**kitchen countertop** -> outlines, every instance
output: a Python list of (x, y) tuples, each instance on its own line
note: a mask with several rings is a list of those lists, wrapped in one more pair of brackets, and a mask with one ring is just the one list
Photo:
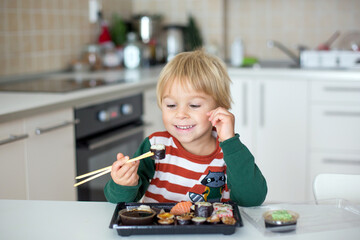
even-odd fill
[[(116, 205), (106, 202), (86, 202), (64, 201), (44, 201), (22, 200), (0, 200), (0, 238), (9, 240), (16, 239), (34, 239), (38, 240), (47, 239), (75, 239), (80, 240), (103, 239), (122, 239), (115, 230), (109, 228), (110, 221)], [(293, 233), (286, 233), (269, 237), (264, 235), (256, 228), (244, 217), (242, 217), (244, 226), (236, 229), (235, 233), (231, 235), (214, 234), (176, 235), (136, 235), (125, 237), (129, 239), (170, 239), (182, 239), (191, 237), (192, 240), (201, 239), (231, 239), (279, 239), (284, 240), (307, 239), (305, 240), (357, 239), (360, 234), (360, 227), (355, 227), (339, 229), (333, 229), (326, 231), (304, 233), (300, 234)]]
[[(80, 107), (114, 99), (128, 95), (141, 92), (149, 88), (156, 86), (157, 80), (162, 67), (156, 67), (147, 69), (133, 70), (126, 70), (108, 71), (83, 74), (73, 73), (53, 74), (52, 78), (63, 77), (85, 77), (89, 76), (94, 77), (99, 76), (111, 81), (123, 78), (128, 80), (121, 83), (93, 88), (64, 93), (4, 92), (0, 92), (0, 101), (1, 105), (0, 112), (0, 123), (30, 116), (51, 110), (55, 110), (70, 107)], [(298, 78), (338, 80), (339, 79), (344, 79), (356, 81), (360, 80), (360, 71), (322, 70), (287, 69), (255, 68), (230, 68), (228, 70), (229, 74), (240, 74), (244, 76), (270, 76), (280, 78), (285, 78), (290, 80)]]
[(162, 67), (156, 67), (139, 70), (124, 70), (100, 72), (84, 74), (66, 73), (49, 75), (52, 79), (69, 77), (80, 78), (85, 78), (89, 76), (94, 77), (102, 77), (110, 81), (114, 81), (118, 79), (126, 79), (125, 82), (92, 88), (85, 89), (64, 93), (50, 93), (28, 92), (0, 92), (0, 101), (1, 105), (0, 112), (0, 123), (17, 119), (52, 110), (70, 107), (81, 107), (105, 101), (113, 100), (119, 98), (129, 95), (141, 92), (149, 88), (155, 87)]

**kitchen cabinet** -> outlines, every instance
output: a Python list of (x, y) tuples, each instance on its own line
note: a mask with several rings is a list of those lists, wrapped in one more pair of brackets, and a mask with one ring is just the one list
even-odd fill
[(25, 145), (25, 139), (29, 137), (24, 130), (24, 125), (22, 120), (19, 120), (7, 123), (0, 124), (0, 199), (26, 199), (27, 195), (26, 180), (26, 174), (25, 151), (24, 153)]
[(254, 80), (248, 77), (238, 76), (231, 76), (232, 82), (231, 90), (232, 94), (232, 98), (233, 102), (231, 111), (235, 117), (235, 132), (240, 134), (240, 138), (243, 143), (253, 152), (255, 150), (254, 123), (254, 94), (253, 90), (256, 88), (253, 85)]
[(10, 133), (24, 139), (0, 145), (1, 171), (0, 179), (1, 183), (0, 198), (40, 200), (76, 200), (76, 193), (73, 186), (75, 174), (75, 150), (73, 120), (73, 110), (69, 108), (62, 110), (54, 111), (43, 114), (36, 115), (16, 121), (5, 123), (0, 126), (0, 131), (1, 139), (9, 138)]
[[(309, 145), (310, 155), (310, 174), (307, 185), (311, 186), (316, 176), (321, 173), (331, 173), (360, 174), (360, 82), (356, 81), (349, 81), (340, 78), (335, 81), (311, 81), (310, 124), (309, 123), (310, 132), (310, 141)], [(309, 198), (314, 198), (309, 188), (308, 194)]]
[(27, 142), (26, 156), (27, 160), (28, 183), (29, 193), (29, 199), (34, 200), (76, 200), (76, 190), (73, 186), (76, 172), (75, 167), (75, 145), (73, 121), (73, 111), (71, 108), (29, 117), (25, 121), (25, 127), (30, 136)]
[(145, 123), (145, 131), (144, 133), (145, 137), (148, 136), (153, 133), (159, 131), (164, 131), (165, 129), (163, 125), (162, 117), (162, 113), (160, 109), (157, 104), (157, 101), (156, 88), (149, 88), (144, 91), (144, 116), (143, 116)]
[(270, 76), (266, 77), (260, 76), (244, 76), (240, 74), (231, 74), (230, 76), (233, 82), (231, 89), (234, 103), (231, 111), (234, 113), (236, 120), (236, 130), (240, 135), (240, 139), (249, 147), (250, 151), (254, 154), (256, 163), (267, 180), (268, 188), (267, 202), (288, 201), (292, 202), (305, 200), (306, 196), (307, 158), (307, 81), (299, 78), (291, 78)]

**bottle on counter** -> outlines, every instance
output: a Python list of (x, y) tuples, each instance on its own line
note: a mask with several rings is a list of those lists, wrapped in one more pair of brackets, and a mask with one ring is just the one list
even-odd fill
[(125, 44), (123, 56), (124, 58), (124, 65), (126, 68), (133, 69), (140, 67), (141, 63), (142, 53), (142, 47), (141, 42), (137, 41), (137, 37), (136, 33), (132, 32), (131, 32), (127, 34), (127, 43)]
[(244, 49), (243, 42), (241, 38), (236, 38), (232, 44), (231, 47), (231, 62), (230, 60), (231, 65), (235, 67), (239, 67), (242, 66), (244, 58)]

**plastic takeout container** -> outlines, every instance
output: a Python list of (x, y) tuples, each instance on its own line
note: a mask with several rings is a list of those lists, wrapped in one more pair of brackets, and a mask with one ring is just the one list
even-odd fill
[(126, 203), (122, 202), (117, 204), (110, 223), (110, 228), (115, 229), (120, 236), (141, 235), (168, 234), (220, 234), (229, 235), (234, 233), (236, 229), (243, 226), (242, 219), (238, 207), (235, 203), (229, 202), (228, 204), (233, 205), (233, 214), (236, 221), (235, 225), (226, 225), (221, 223), (217, 224), (208, 224), (196, 225), (192, 224), (188, 225), (180, 225), (176, 223), (172, 225), (161, 225), (157, 223), (156, 218), (154, 220), (151, 224), (145, 225), (127, 225), (123, 224), (118, 213), (124, 209), (130, 210), (136, 208), (141, 205), (146, 205), (150, 206), (152, 210), (159, 211), (163, 209), (167, 212), (171, 211), (169, 210), (177, 203)]
[[(257, 207), (244, 207), (240, 209), (242, 216), (248, 219), (250, 223), (256, 227), (259, 231), (265, 235), (291, 234), (294, 233), (298, 234), (325, 231), (336, 229), (351, 228), (360, 226), (360, 207), (349, 201), (342, 199), (330, 199), (326, 200), (322, 200), (317, 202), (312, 201), (301, 203), (286, 203), (265, 205)], [(267, 211), (284, 209), (298, 213), (299, 217), (297, 220), (296, 229), (293, 231), (289, 231), (286, 233), (280, 232), (274, 232), (272, 229), (265, 226), (264, 215)]]
[[(273, 210), (267, 211), (263, 214), (264, 224), (265, 222), (265, 227), (274, 232), (287, 232), (292, 231), (296, 229), (297, 219), (299, 218), (299, 214), (295, 212), (288, 210), (282, 209), (278, 209), (280, 210)], [(274, 218), (273, 214), (280, 211), (281, 212), (286, 212), (290, 218), (291, 219), (274, 219)]]

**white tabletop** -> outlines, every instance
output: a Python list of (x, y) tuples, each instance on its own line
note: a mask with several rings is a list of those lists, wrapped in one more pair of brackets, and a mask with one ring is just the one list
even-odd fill
[[(0, 200), (0, 239), (12, 240), (13, 239), (34, 239), (38, 240), (47, 239), (70, 239), (83, 240), (99, 239), (103, 240), (110, 239), (122, 239), (115, 230), (109, 228), (110, 221), (116, 205), (104, 202), (82, 202), (60, 201), (42, 201), (20, 200)], [(216, 234), (180, 235), (134, 235), (125, 238), (134, 239), (170, 239), (168, 238), (177, 239), (191, 238), (192, 240), (217, 239), (280, 239), (284, 240), (297, 239), (315, 240), (324, 239), (328, 240), (333, 239), (359, 239), (360, 233), (360, 226), (358, 227), (300, 234), (292, 233), (278, 235), (269, 237), (264, 235), (248, 221), (243, 217), (244, 226), (236, 229), (235, 233), (231, 235)]]

